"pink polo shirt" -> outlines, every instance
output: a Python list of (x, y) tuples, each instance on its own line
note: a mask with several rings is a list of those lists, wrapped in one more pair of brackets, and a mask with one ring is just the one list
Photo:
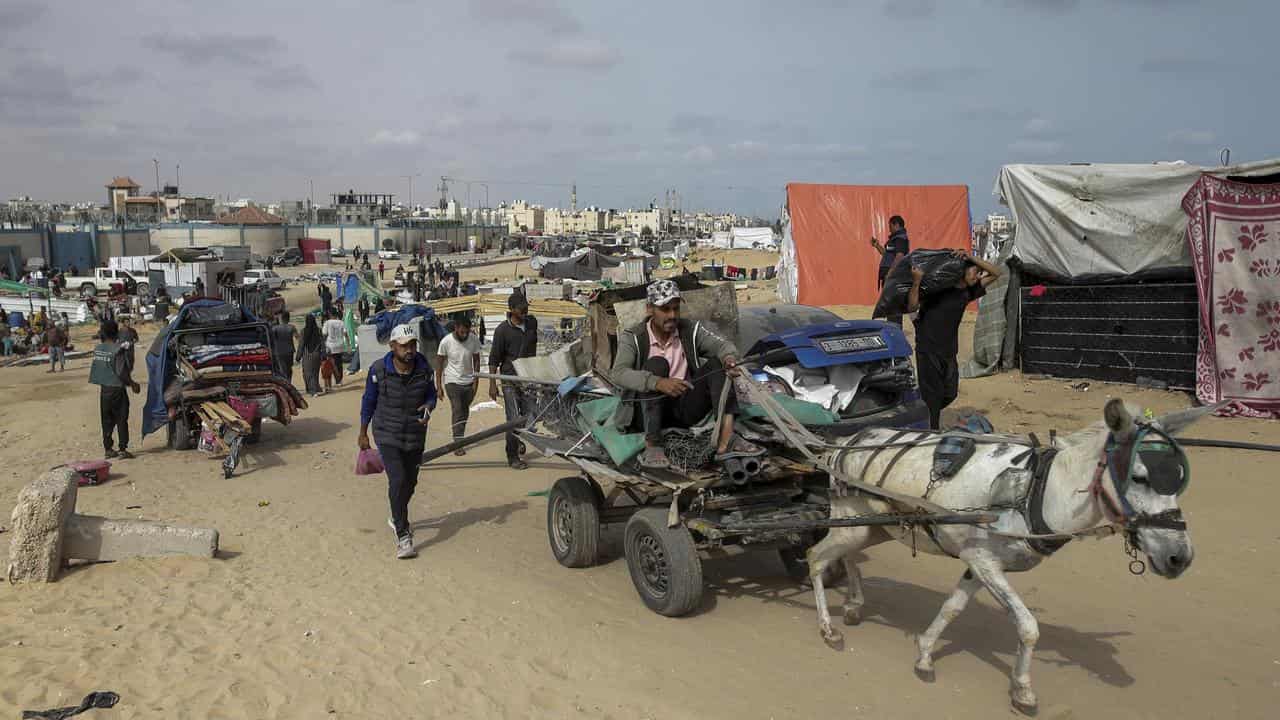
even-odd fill
[(649, 357), (662, 357), (666, 359), (670, 368), (670, 373), (669, 377), (677, 379), (687, 379), (688, 373), (688, 365), (682, 344), (678, 333), (673, 333), (665, 344), (660, 342), (651, 321), (647, 327), (650, 339)]

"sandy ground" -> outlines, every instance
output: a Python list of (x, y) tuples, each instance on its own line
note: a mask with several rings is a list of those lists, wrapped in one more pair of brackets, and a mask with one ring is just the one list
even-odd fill
[[(937, 656), (937, 683), (924, 685), (912, 673), (915, 634), (925, 629), (963, 569), (956, 563), (888, 545), (872, 549), (865, 564), (868, 620), (847, 630), (845, 652), (828, 650), (815, 630), (812, 594), (789, 581), (772, 553), (704, 563), (708, 589), (702, 609), (689, 618), (665, 619), (645, 609), (634, 590), (615, 541), (598, 567), (572, 571), (557, 565), (546, 545), (544, 490), (573, 469), (561, 462), (538, 459), (526, 473), (506, 470), (499, 440), (427, 466), (411, 507), (421, 558), (395, 561), (383, 477), (353, 476), (360, 385), (349, 381), (286, 427), (270, 423), (233, 478), (224, 480), (214, 459), (164, 449), (163, 432), (132, 443), (138, 459), (115, 464), (110, 483), (80, 491), (81, 512), (218, 527), (223, 540), (220, 558), (131, 561), (74, 568), (54, 585), (0, 588), (0, 716), (75, 703), (88, 691), (111, 689), (122, 696), (112, 718), (508, 717), (513, 718), (989, 718), (1009, 715), (1006, 691), (1016, 636), (1006, 616), (985, 593), (945, 632)], [(1272, 455), (1189, 447), (1195, 478), (1183, 501), (1197, 552), (1194, 567), (1178, 581), (1129, 575), (1119, 539), (1071, 544), (1034, 572), (1012, 578), (1040, 620), (1041, 637), (1033, 668), (1043, 718), (1274, 718), (1280, 695), (1280, 566), (1275, 559), (1280, 537), (1271, 507), (1280, 502)], [(96, 391), (86, 383), (88, 361), (76, 360), (65, 374), (47, 375), (42, 367), (0, 369), (0, 507), (10, 508), (19, 488), (36, 474), (65, 460), (100, 455)], [(1186, 395), (1095, 383), (1082, 393), (1061, 380), (1032, 380), (1008, 373), (964, 382), (956, 407), (984, 410), (1001, 430), (1066, 431), (1096, 421), (1114, 393), (1160, 412), (1187, 405)], [(1280, 443), (1280, 422), (1210, 419), (1193, 429), (1196, 436)], [(474, 414), (472, 430), (498, 422), (497, 410)], [(441, 444), (448, 429), (437, 423), (428, 443)], [(866, 316), (866, 308), (838, 308), (846, 317)], [(139, 433), (138, 396), (130, 428)], [(0, 534), (0, 565), (9, 545)]]

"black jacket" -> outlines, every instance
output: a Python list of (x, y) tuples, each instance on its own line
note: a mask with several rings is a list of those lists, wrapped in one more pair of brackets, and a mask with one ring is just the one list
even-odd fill
[(362, 400), (361, 421), (370, 425), (377, 446), (407, 450), (422, 450), (425, 446), (427, 428), (418, 422), (421, 417), (420, 406), (425, 405), (434, 410), (437, 398), (431, 367), (423, 355), (417, 353), (413, 370), (406, 376), (394, 371), (392, 352), (373, 363), (368, 372), (365, 391)]

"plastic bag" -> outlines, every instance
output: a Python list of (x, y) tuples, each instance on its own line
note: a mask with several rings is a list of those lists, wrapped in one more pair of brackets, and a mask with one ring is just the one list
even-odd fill
[(360, 475), (381, 474), (385, 469), (378, 450), (374, 448), (360, 450), (357, 456), (355, 468), (355, 474)]
[(920, 291), (923, 296), (953, 287), (963, 278), (968, 261), (961, 257), (956, 257), (952, 250), (916, 250), (896, 262), (886, 277), (879, 299), (873, 311), (872, 318), (906, 314), (910, 289), (913, 283), (912, 268), (920, 268), (924, 273)]

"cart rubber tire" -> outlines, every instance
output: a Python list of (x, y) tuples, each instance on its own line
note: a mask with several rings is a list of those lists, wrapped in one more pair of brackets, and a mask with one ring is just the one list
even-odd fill
[(176, 418), (169, 423), (169, 443), (171, 448), (175, 450), (188, 450), (192, 448), (191, 435), (186, 415), (180, 412)]
[(547, 520), (547, 534), (552, 553), (561, 565), (571, 568), (589, 567), (597, 562), (599, 550), (600, 529), (598, 496), (588, 480), (579, 476), (571, 476), (558, 479), (548, 495)]
[(699, 606), (703, 591), (703, 583), (701, 561), (690, 533), (683, 525), (672, 528), (667, 527), (668, 510), (664, 508), (646, 507), (636, 512), (626, 524), (624, 535), (624, 552), (633, 583), (643, 602), (656, 613), (669, 617), (678, 617), (690, 613)]
[(150, 287), (149, 283), (144, 282), (136, 284), (136, 296), (141, 297), (146, 296), (150, 294)]

